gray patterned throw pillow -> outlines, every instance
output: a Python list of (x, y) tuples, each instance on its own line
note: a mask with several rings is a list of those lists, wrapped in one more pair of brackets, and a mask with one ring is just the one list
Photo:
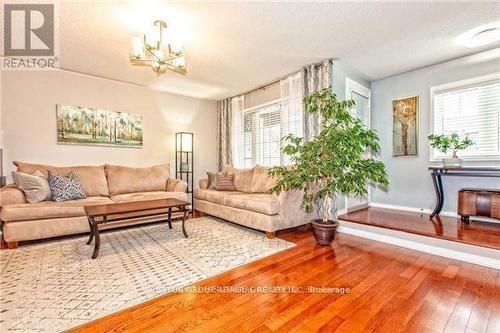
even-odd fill
[(86, 195), (84, 190), (77, 175), (71, 170), (66, 176), (59, 175), (49, 170), (48, 175), (48, 180), (53, 200), (57, 202), (69, 201), (70, 200), (85, 199)]

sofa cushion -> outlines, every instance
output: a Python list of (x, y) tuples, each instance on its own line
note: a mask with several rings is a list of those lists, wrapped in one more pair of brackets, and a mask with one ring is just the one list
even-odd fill
[(230, 207), (243, 209), (261, 213), (271, 215), (279, 214), (280, 204), (277, 196), (272, 194), (259, 194), (248, 194), (233, 196), (228, 196), (224, 197), (224, 205)]
[(268, 193), (270, 189), (276, 185), (276, 180), (272, 177), (268, 175), (268, 168), (260, 166), (255, 166), (251, 186), (251, 193)]
[(109, 188), (109, 193), (111, 196), (119, 194), (155, 191), (162, 191), (166, 190), (167, 182), (169, 175), (169, 164), (161, 165), (147, 167), (128, 167), (122, 166), (106, 165), (106, 171)]
[(234, 185), (237, 191), (245, 192), (250, 193), (251, 191), (252, 180), (254, 171), (254, 168), (244, 169), (238, 169), (233, 167), (229, 165), (225, 165), (223, 171), (228, 175), (234, 174)]
[(154, 200), (161, 199), (174, 198), (185, 201), (188, 201), (188, 194), (184, 192), (175, 192), (155, 191), (150, 192), (141, 192), (122, 194), (111, 196), (111, 200), (116, 203), (131, 202), (135, 201)]
[(45, 176), (48, 176), (48, 170), (52, 171), (58, 174), (67, 174), (73, 170), (80, 180), (85, 192), (88, 197), (95, 196), (109, 196), (108, 187), (104, 166), (75, 166), (61, 167), (48, 165), (27, 163), (16, 161), (14, 163), (17, 167), (17, 171), (25, 173), (32, 174), (38, 171), (42, 172)]
[(195, 189), (194, 192), (194, 197), (197, 199), (211, 202), (216, 203), (220, 205), (224, 205), (224, 198), (228, 196), (238, 195), (242, 195), (243, 193), (242, 192), (234, 191), (220, 191), (205, 189)]
[(85, 216), (84, 206), (89, 205), (106, 204), (113, 203), (108, 197), (89, 197), (85, 199), (61, 202), (46, 201), (32, 204), (27, 203), (23, 204), (13, 204), (2, 207), (0, 214), (0, 219), (7, 222), (11, 221), (36, 220), (40, 219), (61, 218), (70, 217)]

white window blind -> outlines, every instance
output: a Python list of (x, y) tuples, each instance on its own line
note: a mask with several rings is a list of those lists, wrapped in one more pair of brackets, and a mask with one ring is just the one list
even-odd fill
[[(493, 79), (484, 79), (473, 83), (459, 85), (444, 89), (438, 89), (434, 90), (434, 103), (433, 124), (434, 134), (446, 134), (457, 133), (463, 137), (467, 136), (472, 139), (475, 144), (466, 150), (459, 152), (460, 158), (473, 159), (481, 159), (496, 158), (500, 157), (500, 80), (498, 77)], [(433, 158), (441, 158), (445, 155), (434, 149), (433, 154)]]
[[(281, 152), (283, 142), (282, 138), (290, 134), (303, 138), (303, 88), (302, 71), (290, 75), (284, 79), (279, 81), (279, 98), (274, 88), (259, 95), (254, 94), (252, 98), (254, 103), (247, 103), (246, 95), (241, 95), (232, 99), (233, 126), (232, 131), (232, 141), (233, 163), (238, 168), (249, 168), (257, 165), (266, 166), (288, 165), (292, 162), (289, 157)], [(250, 107), (245, 105), (255, 105), (256, 100), (263, 104)]]
[(266, 105), (261, 107), (257, 107), (243, 112), (244, 164), (245, 167), (252, 167), (256, 165), (267, 166), (285, 165), (290, 163), (288, 157), (281, 153), (281, 138), (286, 135), (291, 133), (298, 136), (302, 136), (302, 115), (298, 112), (290, 112), (287, 106), (287, 99), (283, 99)]

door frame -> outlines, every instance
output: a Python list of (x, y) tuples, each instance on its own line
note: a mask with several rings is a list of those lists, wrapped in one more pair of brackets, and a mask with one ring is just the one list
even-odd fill
[[(345, 82), (346, 86), (345, 93), (346, 94), (345, 99), (351, 99), (352, 92), (356, 92), (358, 94), (367, 98), (368, 100), (368, 128), (371, 128), (371, 89), (364, 86), (352, 79), (346, 77)], [(349, 196), (345, 196), (345, 211), (350, 212), (368, 207), (370, 204), (371, 188), (368, 184), (368, 193), (366, 197), (366, 203), (357, 204), (351, 207), (349, 205)]]

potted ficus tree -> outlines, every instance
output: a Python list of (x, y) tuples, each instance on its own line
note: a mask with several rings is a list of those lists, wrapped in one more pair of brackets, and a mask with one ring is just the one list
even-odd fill
[(367, 186), (369, 182), (388, 186), (388, 179), (384, 164), (369, 157), (369, 152), (378, 152), (380, 148), (377, 136), (375, 132), (366, 128), (357, 117), (353, 116), (350, 111), (356, 103), (352, 100), (339, 100), (329, 87), (320, 91), (314, 92), (304, 99), (304, 104), (308, 112), (320, 114), (322, 131), (311, 140), (307, 141), (302, 138), (291, 135), (284, 137), (283, 152), (291, 157), (292, 165), (272, 167), (268, 173), (276, 178), (276, 184), (270, 191), (276, 193), (295, 189), (304, 191), (301, 208), (311, 214), (316, 207), (318, 218), (311, 221), (314, 235), (319, 244), (328, 245), (333, 241), (338, 224), (337, 209), (337, 198), (341, 195), (353, 195), (362, 196), (367, 194)]
[(432, 134), (428, 136), (431, 146), (439, 151), (444, 154), (447, 154), (451, 149), (452, 153), (452, 157), (448, 158), (446, 157), (442, 159), (443, 166), (452, 167), (459, 167), (463, 164), (463, 160), (457, 157), (457, 151), (464, 150), (468, 148), (474, 144), (472, 140), (466, 136), (465, 138), (461, 138), (457, 133), (453, 133), (450, 135), (436, 135)]

